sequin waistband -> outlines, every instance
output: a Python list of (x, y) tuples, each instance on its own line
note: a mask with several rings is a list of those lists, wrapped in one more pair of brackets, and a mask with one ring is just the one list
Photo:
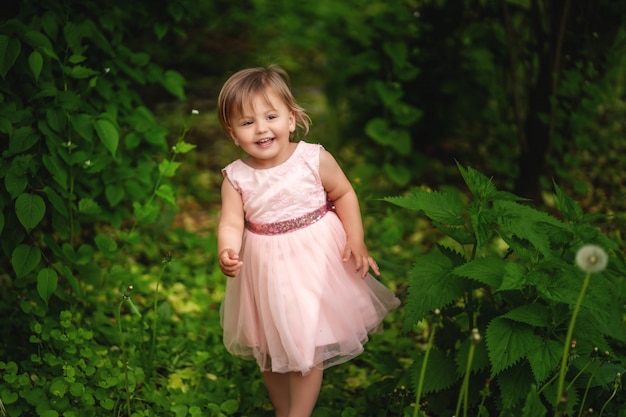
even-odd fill
[(325, 205), (314, 211), (293, 219), (272, 223), (256, 223), (245, 220), (245, 227), (252, 233), (264, 235), (276, 235), (288, 233), (300, 229), (304, 228), (313, 224), (320, 220), (326, 214), (330, 211), (334, 211), (334, 206), (331, 202), (327, 202)]

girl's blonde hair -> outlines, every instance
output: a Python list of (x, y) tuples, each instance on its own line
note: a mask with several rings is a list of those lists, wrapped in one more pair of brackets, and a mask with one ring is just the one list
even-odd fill
[(246, 106), (250, 105), (254, 97), (259, 94), (263, 95), (265, 99), (269, 104), (268, 94), (273, 93), (283, 100), (289, 110), (294, 112), (297, 127), (303, 131), (304, 135), (308, 133), (311, 120), (304, 110), (296, 101), (289, 87), (290, 79), (286, 71), (277, 65), (271, 65), (267, 67), (250, 68), (239, 71), (230, 77), (224, 84), (218, 97), (218, 118), (223, 129), (228, 133), (232, 119), (238, 115), (242, 115)]

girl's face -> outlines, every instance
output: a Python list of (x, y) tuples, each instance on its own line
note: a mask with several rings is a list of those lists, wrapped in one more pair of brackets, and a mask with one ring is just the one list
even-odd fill
[(282, 163), (291, 156), (290, 135), (296, 128), (295, 113), (289, 109), (280, 98), (272, 93), (266, 95), (258, 94), (251, 100), (250, 105), (244, 107), (243, 113), (232, 118), (232, 123), (228, 130), (233, 141), (249, 155), (253, 164), (260, 168), (269, 168)]

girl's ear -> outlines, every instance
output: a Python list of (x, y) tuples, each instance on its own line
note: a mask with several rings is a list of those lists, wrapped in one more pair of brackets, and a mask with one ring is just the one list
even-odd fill
[(289, 130), (292, 134), (295, 130), (296, 128), (296, 121), (295, 112), (293, 111), (291, 111), (289, 117)]
[(232, 128), (231, 127), (227, 127), (227, 131), (229, 135), (233, 141), (236, 146), (239, 146), (239, 143), (236, 137)]

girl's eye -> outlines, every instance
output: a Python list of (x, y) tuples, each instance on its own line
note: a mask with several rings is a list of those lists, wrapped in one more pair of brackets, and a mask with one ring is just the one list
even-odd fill
[(278, 117), (277, 115), (269, 115), (268, 118), (270, 120), (274, 119)]
[(241, 124), (242, 126), (246, 126), (252, 124), (252, 121), (246, 120), (247, 121), (243, 121)]

